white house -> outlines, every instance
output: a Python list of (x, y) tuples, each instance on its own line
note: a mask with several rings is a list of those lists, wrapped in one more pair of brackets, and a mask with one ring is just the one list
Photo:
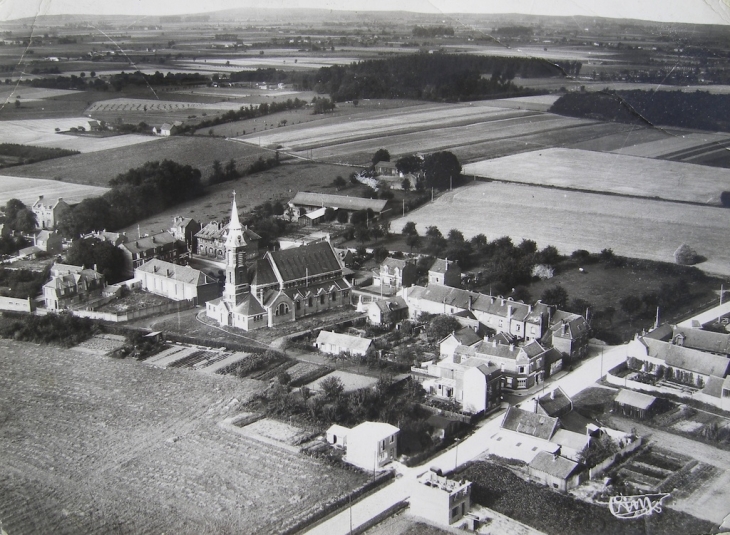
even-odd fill
[(375, 470), (394, 460), (397, 454), (397, 437), (400, 429), (390, 424), (379, 422), (363, 422), (349, 431), (347, 435), (347, 445), (345, 461), (366, 470)]
[(347, 353), (351, 355), (364, 356), (372, 345), (372, 340), (355, 336), (327, 331), (320, 331), (315, 345), (321, 352), (333, 354)]
[(470, 510), (471, 482), (462, 480), (454, 480), (437, 474), (429, 470), (418, 478), (418, 484), (413, 486), (410, 504), (410, 510), (411, 514), (424, 518), (432, 522), (442, 525), (449, 526), (461, 520)]

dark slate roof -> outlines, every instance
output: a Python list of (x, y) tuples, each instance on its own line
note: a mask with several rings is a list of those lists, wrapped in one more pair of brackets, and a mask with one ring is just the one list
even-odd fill
[(241, 303), (236, 306), (233, 311), (238, 314), (246, 316), (252, 316), (265, 313), (265, 310), (258, 301), (252, 294), (246, 294), (243, 299)]
[(283, 282), (301, 279), (342, 270), (338, 257), (327, 241), (308, 244), (286, 250), (267, 253), (266, 257), (273, 264), (274, 270), (280, 274)]
[(275, 283), (277, 282), (277, 278), (269, 262), (265, 259), (259, 259), (256, 263), (255, 273), (253, 277), (252, 285), (257, 286), (265, 285)]
[[(200, 229), (194, 236), (200, 239), (207, 240), (225, 240), (228, 232), (229, 224), (221, 225), (213, 220)], [(259, 235), (247, 228), (242, 230), (244, 237), (247, 242), (259, 240), (262, 238)]]
[(356, 211), (370, 209), (377, 213), (383, 212), (388, 200), (367, 199), (340, 195), (306, 192), (298, 192), (290, 202), (294, 205), (329, 207)]
[[(574, 340), (583, 334), (588, 331), (588, 325), (582, 315), (562, 313), (561, 318), (553, 323), (550, 328), (551, 328), (553, 337), (564, 338)], [(554, 316), (552, 320), (556, 320)], [(563, 326), (565, 330), (563, 333)]]
[(559, 387), (551, 392), (539, 398), (538, 402), (547, 415), (552, 417), (556, 417), (571, 410), (572, 405), (572, 401), (568, 395)]
[(491, 296), (483, 294), (477, 294), (479, 297), (472, 304), (472, 309), (489, 314), (506, 318), (508, 315), (509, 307), (512, 307), (512, 318), (519, 321), (523, 321), (529, 317), (532, 312), (532, 306), (509, 299)]
[(473, 302), (477, 301), (481, 294), (451, 287), (436, 285), (426, 287), (418, 286), (411, 287), (408, 292), (409, 297), (440, 303), (450, 306), (467, 310), (469, 307), (469, 300), (471, 296)]
[(397, 268), (401, 270), (411, 262), (404, 259), (399, 259), (388, 257), (381, 263), (381, 266), (385, 266), (390, 269), (393, 268)]
[(399, 296), (390, 299), (384, 300), (378, 300), (374, 302), (381, 312), (385, 314), (392, 311), (406, 309), (408, 308), (406, 303), (404, 299)]
[(516, 407), (510, 407), (507, 412), (501, 424), (502, 428), (521, 433), (546, 440), (551, 438), (558, 426), (559, 420), (555, 418), (523, 410)]
[(647, 346), (649, 356), (664, 360), (668, 366), (706, 375), (713, 375), (724, 378), (727, 374), (730, 367), (730, 360), (726, 357), (704, 352), (686, 347), (674, 345), (670, 343), (644, 338), (643, 343)]
[(579, 466), (576, 462), (570, 460), (564, 457), (556, 456), (548, 452), (540, 451), (528, 465), (530, 469), (538, 471), (563, 480), (570, 478), (577, 470)]
[(465, 327), (452, 334), (461, 345), (470, 346), (483, 339), (471, 328), (469, 327)]
[(658, 340), (667, 341), (672, 338), (673, 330), (673, 326), (670, 324), (664, 324), (659, 327), (651, 331), (644, 335), (644, 338), (649, 338)]
[(176, 240), (169, 232), (165, 231), (149, 236), (140, 238), (133, 241), (129, 241), (120, 245), (119, 247), (126, 249), (132, 253), (137, 254), (143, 251), (147, 251), (161, 246), (173, 244)]
[(456, 263), (452, 260), (451, 262), (446, 259), (439, 259), (437, 258), (429, 269), (429, 272), (445, 273), (449, 270), (457, 267)]
[(482, 364), (476, 367), (481, 373), (487, 377), (490, 377), (493, 373), (498, 372), (500, 371), (500, 367), (494, 365)]
[(730, 334), (726, 334), (698, 329), (675, 327), (672, 334), (672, 339), (675, 344), (680, 345), (680, 337), (682, 337), (681, 345), (698, 350), (714, 353), (725, 354), (730, 354)]
[[(473, 346), (473, 351), (474, 355), (484, 358), (495, 357), (507, 359), (516, 359), (520, 353), (521, 348), (514, 345), (493, 344), (491, 341), (489, 342), (482, 341)], [(456, 353), (461, 353), (460, 348), (457, 348)]]
[(723, 379), (715, 376), (710, 376), (707, 381), (706, 386), (702, 389), (702, 393), (717, 398), (721, 398), (724, 381)]

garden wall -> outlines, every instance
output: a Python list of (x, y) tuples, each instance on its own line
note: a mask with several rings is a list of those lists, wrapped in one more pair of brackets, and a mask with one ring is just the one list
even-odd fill
[(0, 310), (4, 310), (22, 312), (32, 312), (35, 308), (34, 304), (32, 299), (24, 299), (5, 297), (0, 297)]
[(194, 307), (193, 301), (177, 301), (179, 302), (169, 303), (162, 305), (157, 305), (142, 309), (123, 312), (105, 312), (82, 310), (74, 310), (70, 312), (75, 316), (112, 322), (122, 322), (149, 317), (155, 315), (160, 315), (172, 312), (177, 312), (189, 309)]

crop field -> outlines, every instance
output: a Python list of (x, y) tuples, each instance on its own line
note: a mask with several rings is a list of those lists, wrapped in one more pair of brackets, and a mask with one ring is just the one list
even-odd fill
[(5, 103), (13, 103), (17, 97), (21, 102), (41, 100), (78, 93), (80, 92), (72, 90), (52, 89), (27, 87), (22, 86), (20, 87), (10, 86), (12, 87), (0, 89), (0, 102)]
[(714, 133), (707, 132), (705, 133), (687, 133), (682, 135), (672, 136), (667, 136), (656, 141), (644, 143), (628, 147), (623, 148), (613, 151), (619, 154), (652, 158), (671, 158), (673, 154), (700, 148), (707, 146), (722, 149), (730, 143), (730, 134)]
[(172, 101), (148, 99), (119, 98), (96, 102), (87, 109), (87, 113), (117, 113), (145, 111), (148, 113), (165, 113), (186, 110), (239, 110), (240, 104), (225, 101), (209, 103)]
[(570, 148), (606, 152), (618, 151), (624, 148), (630, 147), (664, 139), (670, 136), (665, 129), (658, 129), (634, 125), (623, 125), (625, 128), (618, 133), (581, 141), (574, 143)]
[[(473, 105), (436, 105), (416, 106), (401, 110), (394, 110), (368, 118), (354, 121), (335, 120), (326, 125), (277, 131), (261, 137), (261, 144), (267, 146), (281, 145), (292, 150), (325, 146), (335, 143), (340, 143), (344, 138), (352, 141), (412, 132), (419, 132), (423, 135), (425, 130), (457, 126), (477, 125), (483, 121), (528, 114), (492, 107), (478, 102)], [(258, 143), (258, 135), (255, 140), (244, 136), (242, 139)]]
[(71, 203), (81, 202), (84, 198), (103, 195), (109, 188), (97, 187), (68, 183), (52, 180), (36, 179), (4, 175), (0, 175), (0, 206), (5, 205), (9, 199), (15, 198), (20, 200), (27, 205), (31, 205), (42, 195), (49, 200), (61, 198)]
[(357, 60), (352, 57), (329, 57), (323, 56), (319, 57), (297, 54), (293, 49), (284, 49), (281, 51), (287, 55), (275, 56), (276, 50), (267, 50), (265, 55), (243, 57), (207, 58), (206, 63), (183, 61), (176, 62), (176, 67), (186, 69), (190, 72), (197, 72), (204, 73), (208, 72), (221, 73), (272, 67), (279, 69), (295, 70), (314, 69), (336, 65), (347, 65)]
[(725, 244), (729, 212), (720, 208), (543, 188), (528, 185), (495, 183), (473, 183), (444, 194), (436, 200), (392, 222), (391, 231), (400, 232), (406, 221), (416, 222), (418, 232), (423, 235), (427, 226), (436, 225), (445, 235), (452, 227), (461, 230), (467, 239), (479, 233), (485, 234), (489, 240), (508, 235), (517, 243), (524, 238), (535, 240), (540, 248), (554, 244), (563, 255), (580, 248), (596, 252), (609, 247), (618, 255), (673, 262), (673, 253), (680, 244), (687, 243), (708, 259), (697, 266), (710, 273), (730, 276), (730, 251)]
[(54, 129), (59, 128), (63, 131), (86, 124), (88, 118), (79, 117), (75, 118), (36, 119), (22, 120), (8, 120), (0, 121), (0, 143), (12, 143), (61, 148), (83, 152), (93, 152), (143, 143), (157, 139), (151, 136), (133, 135), (125, 135), (109, 137), (96, 137), (88, 135), (77, 136), (57, 133)]
[[(235, 160), (239, 168), (244, 168), (261, 155), (265, 158), (271, 157), (270, 151), (259, 151), (257, 147), (218, 138), (175, 136), (166, 138), (147, 136), (138, 136), (155, 141), (134, 146), (110, 149), (100, 153), (76, 155), (12, 168), (12, 174), (19, 176), (46, 178), (60, 178), (68, 182), (96, 185), (107, 185), (110, 179), (133, 168), (141, 167), (145, 162), (167, 159), (198, 168), (205, 178), (211, 174), (213, 161), (217, 159), (224, 164), (231, 159)], [(100, 158), (103, 158), (104, 165), (99, 165)]]
[(335, 499), (366, 480), (366, 476), (342, 469), (226, 431), (216, 425), (265, 385), (256, 381), (198, 374), (183, 370), (161, 370), (132, 361), (91, 356), (77, 352), (4, 340), (0, 342), (0, 387), (5, 395), (0, 397), (0, 518), (6, 531), (13, 534), (50, 533), (62, 534), (171, 533), (279, 533), (324, 503)]
[(561, 148), (553, 148), (467, 164), (464, 168), (465, 174), (500, 180), (530, 184), (663, 199), (708, 204), (720, 206), (721, 191), (730, 190), (730, 170), (720, 169), (672, 161), (661, 161), (638, 157)]

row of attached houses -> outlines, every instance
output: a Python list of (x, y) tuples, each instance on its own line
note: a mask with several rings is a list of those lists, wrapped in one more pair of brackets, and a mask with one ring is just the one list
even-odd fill
[(415, 319), (422, 313), (457, 315), (468, 314), (485, 327), (497, 333), (503, 333), (519, 341), (529, 342), (535, 340), (554, 347), (569, 359), (582, 357), (586, 354), (589, 338), (589, 327), (583, 316), (558, 310), (554, 307), (540, 302), (532, 305), (506, 298), (492, 296), (440, 285), (429, 285), (428, 287), (414, 286), (402, 289), (401, 295), (409, 307), (410, 318)]

